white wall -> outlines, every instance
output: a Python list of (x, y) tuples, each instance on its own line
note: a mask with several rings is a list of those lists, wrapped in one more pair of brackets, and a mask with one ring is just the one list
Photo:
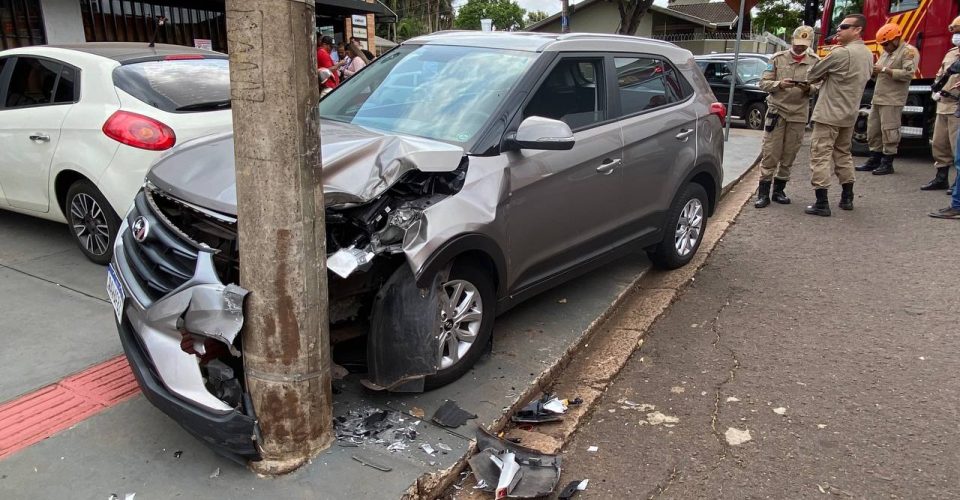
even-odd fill
[(47, 42), (47, 44), (65, 44), (82, 43), (86, 41), (81, 16), (80, 2), (76, 0), (40, 0)]

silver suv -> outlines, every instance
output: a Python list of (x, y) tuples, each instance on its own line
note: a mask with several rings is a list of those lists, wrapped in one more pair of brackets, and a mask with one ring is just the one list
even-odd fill
[[(320, 104), (332, 338), (338, 330), (366, 333), (366, 386), (396, 391), (420, 391), (452, 382), (476, 362), (491, 338), (495, 316), (528, 297), (622, 256), (645, 250), (657, 265), (673, 269), (691, 261), (721, 190), (722, 126), (726, 114), (688, 52), (666, 42), (613, 35), (449, 32), (412, 39), (380, 58), (328, 95)], [(256, 458), (254, 414), (244, 389), (241, 336), (243, 289), (239, 287), (235, 184), (232, 135), (222, 135), (186, 143), (156, 162), (122, 225), (108, 272), (108, 289), (115, 306), (122, 343), (140, 384), (151, 401), (206, 441), (231, 454)]]

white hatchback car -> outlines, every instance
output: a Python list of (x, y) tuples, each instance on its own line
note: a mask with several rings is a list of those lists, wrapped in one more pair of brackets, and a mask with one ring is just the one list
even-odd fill
[(168, 149), (189, 139), (231, 130), (228, 60), (225, 54), (182, 46), (139, 43), (91, 43), (68, 46), (37, 46), (0, 51), (0, 208), (66, 223), (81, 249), (92, 262), (108, 264), (121, 219), (141, 186), (147, 168)]

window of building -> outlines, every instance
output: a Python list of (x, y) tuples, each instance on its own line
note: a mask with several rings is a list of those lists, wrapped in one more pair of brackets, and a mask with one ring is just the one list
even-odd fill
[[(225, 17), (222, 3), (160, 1), (149, 2), (125, 0), (80, 0), (82, 18), (87, 41), (154, 42), (209, 48), (221, 52), (227, 52)], [(157, 21), (161, 17), (166, 19), (161, 27)]]
[(561, 120), (568, 124), (572, 130), (583, 129), (605, 120), (607, 109), (602, 76), (603, 67), (601, 59), (580, 59), (568, 58), (560, 61), (546, 78), (525, 108), (523, 117), (538, 116)]
[(39, 0), (0, 0), (0, 50), (46, 43)]

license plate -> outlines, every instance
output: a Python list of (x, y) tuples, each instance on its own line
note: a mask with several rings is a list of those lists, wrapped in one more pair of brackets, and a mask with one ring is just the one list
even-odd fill
[(125, 293), (121, 284), (111, 264), (108, 264), (107, 269), (107, 274), (106, 287), (107, 293), (114, 310), (118, 323), (121, 322), (122, 313), (125, 300)]

